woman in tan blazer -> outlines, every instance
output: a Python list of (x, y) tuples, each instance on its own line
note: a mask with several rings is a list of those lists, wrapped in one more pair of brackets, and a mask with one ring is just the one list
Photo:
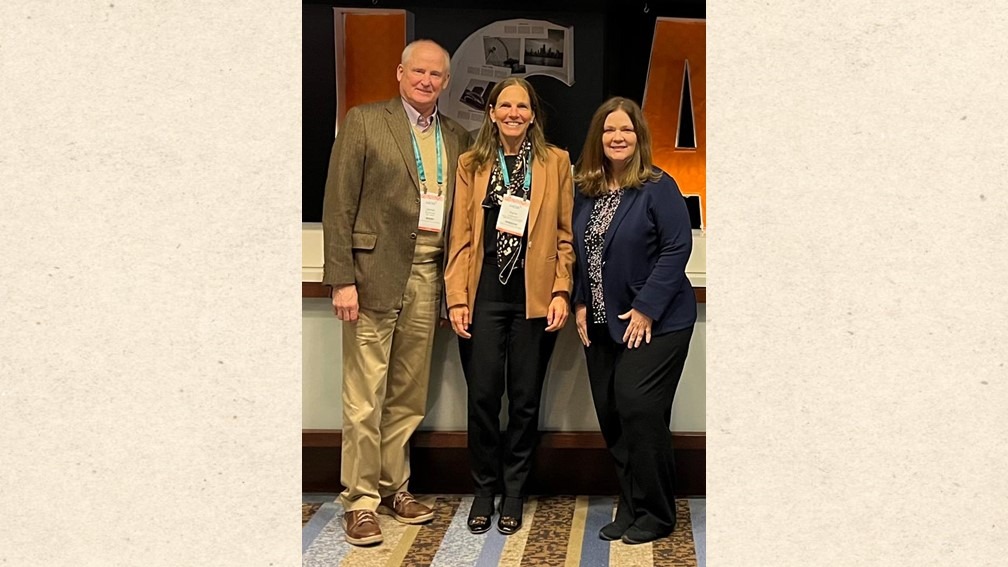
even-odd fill
[[(445, 280), (450, 322), (459, 339), (460, 356), (468, 390), (468, 440), (475, 495), (468, 522), (471, 533), (483, 533), (490, 528), (496, 494), (503, 494), (497, 529), (506, 536), (520, 530), (525, 485), (537, 443), (540, 402), (548, 362), (555, 344), (556, 333), (567, 321), (574, 257), (571, 228), (573, 191), (569, 154), (545, 142), (538, 97), (529, 82), (515, 76), (496, 84), (487, 98), (487, 112), (472, 150), (459, 156)], [(508, 394), (508, 427), (503, 437), (500, 432), (499, 415), (504, 391)]]

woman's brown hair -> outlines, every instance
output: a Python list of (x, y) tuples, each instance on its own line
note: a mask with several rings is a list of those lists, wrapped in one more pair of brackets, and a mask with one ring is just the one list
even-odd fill
[(471, 148), (473, 152), (472, 161), (477, 171), (482, 169), (496, 159), (499, 143), (499, 134), (497, 125), (490, 120), (491, 109), (496, 105), (500, 93), (509, 86), (518, 86), (524, 89), (528, 95), (534, 119), (526, 131), (526, 136), (530, 141), (533, 155), (540, 160), (546, 160), (546, 150), (550, 146), (545, 139), (543, 124), (545, 118), (539, 99), (531, 84), (521, 77), (510, 77), (497, 83), (486, 98), (487, 103), (481, 127)]
[(661, 176), (661, 171), (653, 165), (650, 130), (639, 105), (632, 100), (621, 97), (614, 97), (607, 100), (597, 109), (592, 118), (581, 154), (576, 164), (574, 180), (583, 194), (590, 197), (598, 197), (609, 192), (608, 184), (612, 173), (611, 164), (604, 154), (602, 140), (605, 120), (613, 111), (622, 110), (627, 114), (634, 128), (636, 139), (635, 151), (629, 162), (617, 179), (613, 179), (620, 187), (631, 188), (638, 188), (648, 181), (657, 181)]

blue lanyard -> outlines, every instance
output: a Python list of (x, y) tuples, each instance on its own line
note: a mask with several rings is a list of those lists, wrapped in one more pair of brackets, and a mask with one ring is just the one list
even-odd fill
[[(510, 177), (503, 153), (502, 148), (498, 147), (498, 156), (505, 186), (510, 186)], [(528, 199), (528, 197), (531, 181), (531, 171), (527, 164), (523, 182), (523, 199)]]
[[(437, 172), (438, 195), (442, 195), (443, 179), (442, 152), (442, 140), (439, 120), (435, 116), (435, 138), (436, 148)], [(420, 181), (425, 194), (427, 193), (426, 176), (424, 167), (412, 125), (410, 129), (412, 143)]]

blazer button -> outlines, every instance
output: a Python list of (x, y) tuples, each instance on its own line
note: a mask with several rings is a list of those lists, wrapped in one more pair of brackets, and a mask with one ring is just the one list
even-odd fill
[(414, 239), (414, 241), (417, 237), (417, 234), (414, 232), (410, 234), (410, 239)]
[(416, 200), (415, 198), (415, 203), (418, 204), (420, 203), (420, 199), (418, 197)]

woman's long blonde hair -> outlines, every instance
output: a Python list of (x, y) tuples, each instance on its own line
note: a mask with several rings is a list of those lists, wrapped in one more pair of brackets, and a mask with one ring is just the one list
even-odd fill
[(518, 77), (510, 77), (497, 83), (486, 98), (487, 103), (482, 124), (475, 141), (470, 149), (474, 152), (471, 159), (477, 171), (482, 169), (493, 161), (497, 156), (497, 150), (500, 144), (498, 126), (490, 118), (491, 111), (496, 105), (500, 93), (509, 86), (519, 86), (527, 92), (534, 117), (526, 132), (526, 136), (531, 143), (532, 153), (536, 159), (545, 160), (547, 148), (551, 146), (546, 142), (543, 127), (545, 117), (538, 97), (532, 86), (525, 79)]
[(636, 133), (636, 144), (634, 153), (626, 167), (618, 178), (613, 179), (620, 187), (638, 188), (648, 181), (657, 181), (661, 176), (661, 172), (653, 165), (650, 130), (638, 104), (632, 100), (621, 97), (614, 97), (607, 100), (597, 109), (592, 118), (581, 154), (576, 164), (574, 180), (583, 194), (590, 197), (598, 197), (609, 192), (608, 184), (613, 174), (611, 164), (604, 154), (602, 138), (606, 118), (613, 112), (621, 109), (628, 115)]

